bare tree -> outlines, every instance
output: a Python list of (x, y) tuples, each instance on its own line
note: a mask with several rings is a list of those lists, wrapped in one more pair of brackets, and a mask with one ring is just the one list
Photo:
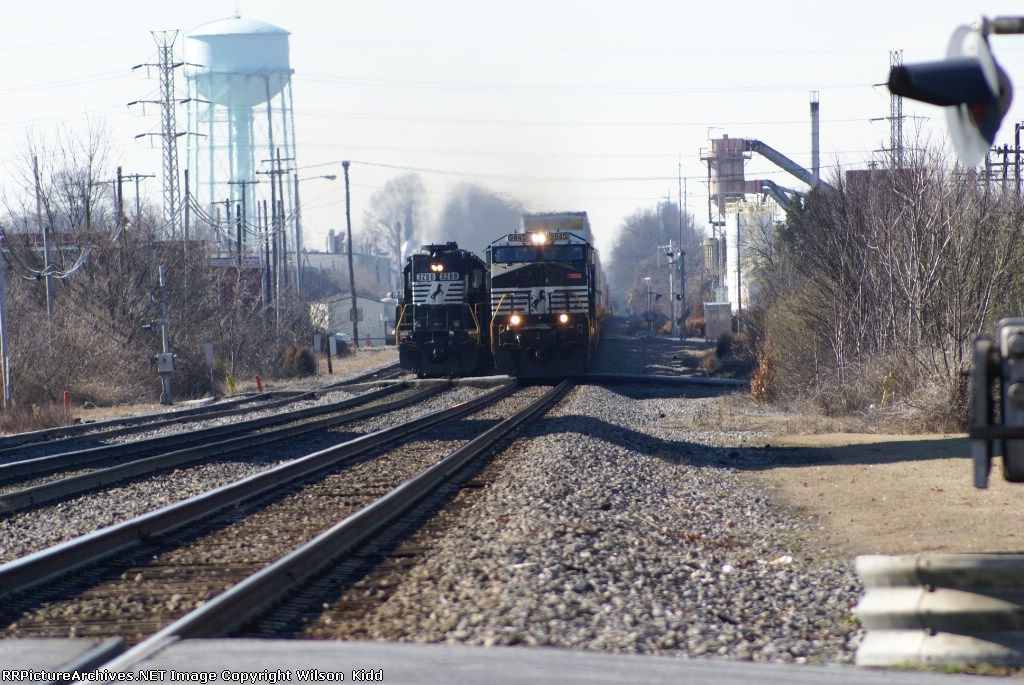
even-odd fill
[(422, 217), (425, 210), (425, 191), (421, 178), (416, 174), (407, 174), (393, 178), (371, 196), (369, 209), (365, 212), (363, 231), (375, 246), (391, 257), (393, 276), (391, 286), (398, 288), (401, 282), (402, 258), (403, 246), (407, 243), (414, 243), (423, 232)]
[[(632, 309), (637, 313), (646, 308), (647, 286), (645, 278), (650, 277), (653, 291), (663, 296), (653, 296), (653, 303), (668, 312), (666, 297), (669, 293), (669, 268), (675, 277), (678, 273), (677, 254), (673, 256), (671, 265), (662, 248), (672, 241), (674, 245), (680, 240), (678, 204), (663, 201), (657, 208), (639, 209), (622, 223), (612, 251), (614, 258), (607, 267), (610, 290), (621, 309), (632, 301)], [(696, 302), (700, 290), (701, 236), (693, 227), (692, 217), (684, 216), (682, 237), (686, 263), (688, 303)]]
[(19, 172), (14, 186), (5, 194), (4, 203), (9, 214), (20, 219), (13, 222), (12, 226), (34, 226), (36, 231), (41, 230), (35, 219), (38, 205), (41, 220), (55, 231), (92, 230), (93, 225), (111, 225), (115, 209), (115, 181), (109, 158), (109, 133), (104, 125), (90, 122), (83, 139), (78, 137), (66, 128), (59, 128), (53, 141), (47, 141), (33, 134), (26, 136)]
[[(780, 371), (777, 375), (791, 389), (812, 386), (842, 390), (841, 409), (852, 409), (868, 401), (874, 389), (857, 389), (859, 379), (880, 378), (892, 369), (905, 389), (936, 387), (956, 415), (962, 416), (965, 406), (962, 373), (968, 366), (971, 338), (995, 321), (1003, 301), (1020, 301), (1024, 255), (1020, 229), (1022, 216), (1015, 202), (981, 183), (975, 174), (953, 167), (946, 152), (921, 145), (901, 169), (857, 172), (834, 179), (834, 188), (813, 191), (799, 211), (792, 213), (766, 269), (774, 301), (769, 300), (768, 339)], [(796, 334), (815, 342), (809, 345), (797, 344)]]

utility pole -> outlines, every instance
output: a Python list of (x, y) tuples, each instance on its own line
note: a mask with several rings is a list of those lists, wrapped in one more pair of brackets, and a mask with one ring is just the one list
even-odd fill
[(262, 200), (262, 215), (260, 220), (264, 237), (264, 284), (262, 302), (265, 307), (269, 305), (272, 281), (272, 276), (271, 253), (270, 244), (271, 234), (267, 211), (266, 200)]
[(295, 219), (295, 255), (296, 259), (295, 280), (296, 293), (301, 295), (302, 283), (302, 279), (301, 275), (302, 269), (301, 259), (302, 251), (301, 218), (300, 214), (301, 210), (301, 205), (299, 197), (299, 177), (297, 172), (294, 177)]
[(119, 237), (122, 230), (123, 230), (124, 222), (123, 187), (123, 182), (122, 167), (118, 166), (116, 172), (115, 199), (116, 212), (115, 225), (115, 233)]
[(50, 238), (49, 221), (44, 223), (42, 219), (42, 208), (41, 187), (37, 156), (33, 157), (37, 223), (42, 233), (44, 252), (44, 272), (46, 301), (48, 322), (52, 325), (53, 300), (53, 289), (51, 271)]
[(258, 181), (239, 180), (237, 181), (228, 181), (228, 185), (238, 185), (241, 189), (241, 213), (237, 223), (237, 234), (236, 234), (239, 269), (241, 268), (244, 245), (243, 225), (247, 218), (246, 190), (247, 186), (256, 184)]
[(135, 206), (136, 210), (135, 223), (137, 229), (141, 224), (140, 184), (141, 180), (148, 178), (154, 178), (155, 174), (126, 174), (119, 177), (123, 180), (134, 180), (135, 188)]
[(6, 307), (6, 294), (5, 271), (2, 250), (3, 234), (0, 230), (0, 371), (3, 377), (3, 408), (5, 412), (9, 410), (11, 405), (10, 350), (6, 324), (7, 320)]
[(351, 163), (347, 160), (342, 162), (344, 172), (345, 188), (345, 202), (347, 237), (347, 246), (351, 301), (350, 317), (352, 324), (354, 346), (359, 347), (358, 324), (358, 310), (356, 296), (354, 271), (350, 200), (349, 167)]
[(680, 186), (678, 190), (679, 194), (679, 220), (678, 224), (679, 236), (679, 267), (680, 271), (679, 280), (679, 290), (681, 307), (680, 314), (680, 325), (679, 338), (682, 339), (686, 337), (686, 320), (687, 316), (685, 279), (686, 275), (685, 268), (685, 258), (686, 254), (684, 249), (683, 234), (683, 225), (684, 215), (687, 214), (685, 207), (685, 185), (681, 171), (681, 156), (678, 163), (678, 179)]
[(153, 101), (130, 101), (129, 106), (140, 103), (158, 104), (161, 108), (161, 134), (140, 134), (135, 137), (139, 138), (149, 135), (159, 135), (162, 141), (163, 157), (163, 193), (165, 217), (171, 238), (177, 236), (180, 206), (180, 191), (178, 185), (178, 171), (177, 138), (185, 134), (177, 131), (175, 116), (175, 104), (174, 70), (185, 63), (174, 60), (173, 48), (178, 30), (152, 33), (158, 47), (158, 63), (136, 65), (133, 70), (144, 66), (157, 68), (159, 72), (160, 90), (160, 99)]
[[(240, 283), (243, 263), (242, 241), (244, 214), (242, 204), (235, 204), (236, 219), (236, 230), (237, 250), (238, 278)], [(231, 218), (229, 204), (226, 208), (229, 223)]]
[(283, 181), (283, 175), (292, 171), (281, 166), (283, 161), (293, 161), (295, 158), (282, 158), (278, 148), (275, 158), (262, 162), (274, 164), (270, 171), (256, 173), (268, 174), (271, 178), (271, 231), (273, 242), (273, 249), (274, 275), (273, 282), (275, 294), (275, 313), (278, 329), (280, 324), (280, 316), (282, 281), (287, 281), (286, 256), (285, 218), (284, 214), (285, 200)]

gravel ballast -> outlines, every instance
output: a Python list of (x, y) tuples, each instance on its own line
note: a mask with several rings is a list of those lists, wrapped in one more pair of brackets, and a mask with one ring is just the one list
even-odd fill
[(850, 614), (862, 591), (849, 561), (803, 547), (799, 536), (806, 523), (778, 511), (727, 463), (734, 454), (721, 432), (706, 427), (697, 432), (679, 427), (694, 424), (706, 401), (672, 391), (582, 386), (509, 448), (486, 475), (487, 487), (460, 495), (460, 505), (408, 543), (415, 548), (429, 547), (421, 563), (392, 576), (372, 575), (361, 581), (305, 631), (305, 636), (494, 645), (542, 645), (624, 653), (649, 653), (784, 662), (851, 663), (861, 633)]

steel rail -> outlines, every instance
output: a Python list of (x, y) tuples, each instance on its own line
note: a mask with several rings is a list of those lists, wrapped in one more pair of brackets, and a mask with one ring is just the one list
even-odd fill
[(392, 378), (402, 372), (396, 363), (385, 367), (331, 383), (321, 388), (306, 390), (289, 390), (249, 393), (212, 404), (164, 412), (154, 412), (66, 426), (61, 426), (0, 436), (0, 455), (8, 454), (22, 448), (49, 445), (78, 438), (85, 434), (91, 437), (111, 437), (147, 428), (232, 415), (249, 411), (251, 407), (239, 407), (239, 405), (260, 403), (257, 408), (272, 408), (290, 403), (314, 398), (330, 391), (375, 380)]
[(396, 363), (353, 377), (337, 381), (324, 386), (324, 389), (335, 389), (367, 382), (394, 378), (405, 374), (397, 362)]
[(573, 385), (572, 380), (565, 380), (530, 405), (491, 428), (369, 505), (175, 621), (102, 666), (106, 670), (124, 670), (167, 645), (181, 639), (221, 637), (263, 611), (328, 564), (351, 552), (383, 528), (392, 523), (480, 455), (488, 451), (523, 423), (546, 411), (563, 397)]
[[(0, 494), (0, 513), (8, 513), (71, 495), (77, 494), (134, 477), (212, 456), (216, 456), (286, 439), (401, 408), (423, 400), (443, 389), (445, 385), (436, 385), (404, 398), (341, 414), (212, 443), (205, 442), (197, 446), (156, 455), (70, 477), (59, 479), (22, 489)], [(347, 408), (338, 405), (362, 404), (366, 402), (353, 402), (357, 398), (321, 408), (320, 414)], [(276, 419), (264, 425), (276, 425), (282, 422)], [(301, 418), (308, 416), (308, 410), (300, 410)]]
[(141, 440), (98, 447), (23, 460), (0, 465), (0, 481), (27, 475), (37, 474), (69, 467), (78, 467), (92, 462), (104, 460), (138, 452), (179, 447), (186, 444), (204, 441), (223, 436), (299, 420), (333, 411), (337, 411), (368, 402), (398, 391), (402, 386), (392, 386), (327, 405), (306, 408), (285, 412), (269, 417), (258, 418), (182, 433), (178, 433)]
[[(201, 412), (189, 410), (188, 414), (182, 414), (151, 420), (160, 414), (149, 414), (108, 421), (64, 427), (68, 429), (76, 429), (75, 432), (66, 432), (57, 437), (34, 441), (27, 441), (0, 448), (0, 456), (19, 453), (26, 449), (59, 447), (62, 443), (72, 443), (84, 439), (104, 439), (167, 426), (187, 423), (193, 421), (209, 420), (268, 409), (272, 409), (296, 402), (316, 398), (315, 393), (303, 393), (298, 395), (272, 400), (253, 406), (237, 406), (250, 400), (232, 403), (232, 407), (213, 410), (207, 407)], [(59, 429), (45, 429), (55, 433), (59, 433)], [(33, 433), (16, 434), (22, 436), (36, 435)], [(110, 428), (102, 428), (103, 425), (115, 426)]]
[(182, 501), (10, 561), (0, 566), (0, 600), (7, 594), (19, 592), (61, 576), (141, 543), (154, 536), (169, 532), (244, 500), (270, 491), (329, 466), (335, 466), (388, 442), (402, 438), (495, 401), (514, 390), (515, 386), (509, 384), (473, 399), (392, 427), (371, 433), (311, 454)]

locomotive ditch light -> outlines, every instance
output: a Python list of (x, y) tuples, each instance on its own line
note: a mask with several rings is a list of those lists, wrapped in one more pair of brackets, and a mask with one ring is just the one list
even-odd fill
[(561, 313), (558, 318), (559, 322), (563, 324), (568, 323), (569, 319), (569, 315), (565, 313)]
[(509, 324), (512, 326), (516, 326), (521, 323), (521, 319), (520, 315), (516, 314), (512, 314), (509, 319)]

